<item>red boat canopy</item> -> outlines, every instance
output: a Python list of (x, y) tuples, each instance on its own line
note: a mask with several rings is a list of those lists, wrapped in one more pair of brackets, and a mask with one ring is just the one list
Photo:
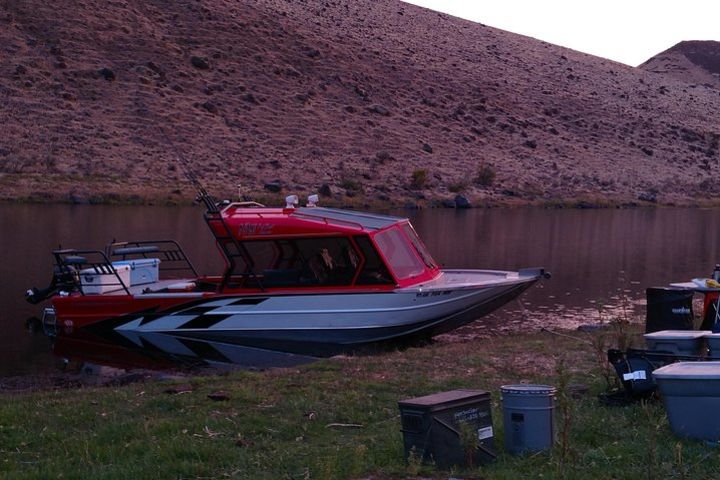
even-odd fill
[[(405, 218), (362, 212), (313, 207), (299, 208), (278, 208), (250, 207), (240, 204), (231, 204), (218, 214), (206, 218), (228, 262), (224, 284), (266, 287), (318, 287), (322, 286), (351, 287), (365, 285), (404, 286), (429, 280), (439, 273), (437, 265)], [(244, 281), (236, 282), (231, 280), (244, 276)]]

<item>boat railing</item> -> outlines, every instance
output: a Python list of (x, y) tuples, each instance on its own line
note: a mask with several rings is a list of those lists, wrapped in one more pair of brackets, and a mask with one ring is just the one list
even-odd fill
[(160, 240), (152, 240), (132, 241), (114, 242), (106, 246), (105, 253), (111, 260), (119, 260), (123, 261), (144, 258), (149, 259), (156, 258), (160, 260), (159, 270), (163, 272), (183, 272), (192, 273), (193, 277), (198, 277), (197, 272), (182, 248), (177, 241), (169, 239), (162, 239)]
[[(174, 240), (153, 240), (151, 241), (136, 241), (114, 242), (108, 245), (104, 251), (96, 250), (61, 249), (52, 251), (55, 261), (55, 281), (61, 290), (78, 292), (84, 295), (92, 294), (115, 293), (122, 291), (129, 295), (133, 280), (128, 278), (124, 280), (119, 271), (124, 262), (141, 259), (157, 259), (156, 268), (173, 278), (190, 275), (198, 277), (196, 270), (179, 244)], [(186, 272), (181, 274), (175, 272)]]
[(265, 208), (265, 205), (254, 201), (245, 201), (241, 202), (232, 202), (226, 205), (222, 209), (222, 214), (230, 209), (236, 210), (238, 208)]
[(55, 261), (55, 274), (61, 291), (68, 289), (86, 295), (90, 293), (97, 293), (123, 290), (127, 295), (131, 294), (127, 286), (104, 251), (94, 250), (61, 249), (52, 251)]
[[(207, 224), (216, 240), (217, 245), (222, 251), (226, 264), (226, 268), (223, 274), (221, 282), (218, 287), (218, 291), (223, 291), (231, 281), (233, 277), (238, 276), (244, 278), (254, 278), (258, 281), (259, 289), (264, 290), (261, 282), (261, 278), (253, 271), (254, 263), (245, 245), (234, 236), (224, 219), (222, 213), (213, 213), (207, 212), (204, 217)], [(236, 272), (238, 266), (242, 266), (247, 270), (244, 272)]]
[(354, 221), (328, 217), (320, 214), (315, 214), (304, 211), (302, 212), (296, 210), (293, 214), (293, 216), (298, 217), (303, 217), (307, 219), (318, 221), (327, 225), (336, 225), (343, 226), (343, 225), (358, 229), (362, 231), (364, 230), (363, 225), (358, 222), (354, 222)]
[[(269, 211), (253, 211), (253, 208), (266, 208), (265, 205), (255, 202), (233, 202), (224, 207), (221, 213), (227, 216), (231, 215), (241, 208), (246, 209), (243, 214), (251, 215), (262, 219), (269, 215), (277, 216), (279, 209), (274, 208)], [(358, 222), (330, 217), (320, 214), (290, 209), (293, 217), (301, 217), (310, 220), (318, 221), (327, 225), (349, 226), (360, 230), (364, 229), (363, 225)]]
[[(231, 215), (239, 209), (249, 209), (248, 214), (255, 216), (259, 218), (264, 218), (262, 211), (251, 211), (254, 209), (260, 209), (267, 208), (266, 206), (260, 203), (253, 201), (245, 201), (241, 202), (232, 202), (224, 205), (221, 211), (221, 215)], [(273, 209), (274, 213), (277, 210)]]

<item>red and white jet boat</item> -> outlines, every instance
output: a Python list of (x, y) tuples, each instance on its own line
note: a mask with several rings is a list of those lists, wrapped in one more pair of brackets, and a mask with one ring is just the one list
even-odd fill
[(218, 205), (207, 195), (205, 219), (227, 266), (222, 275), (199, 276), (176, 241), (167, 240), (114, 243), (102, 251), (56, 250), (53, 280), (47, 290), (28, 290), (28, 300), (34, 303), (50, 298), (53, 307), (46, 309), (46, 320), (62, 330), (82, 329), (111, 331), (137, 344), (156, 334), (318, 356), (356, 350), (369, 345), (411, 338), (428, 338), (465, 325), (512, 300), (546, 274), (540, 268), (515, 271), (440, 269), (406, 218), (313, 206), (295, 208), (293, 200), (284, 208), (269, 208), (250, 202)]

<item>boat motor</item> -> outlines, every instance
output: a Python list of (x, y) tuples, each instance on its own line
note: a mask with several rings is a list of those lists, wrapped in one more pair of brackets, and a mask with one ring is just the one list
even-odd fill
[(53, 270), (53, 275), (49, 285), (45, 289), (40, 289), (33, 287), (27, 290), (25, 296), (26, 301), (32, 304), (37, 304), (48, 299), (61, 291), (72, 291), (76, 289), (79, 282), (79, 276), (76, 268), (71, 265), (63, 265), (61, 266), (55, 266)]

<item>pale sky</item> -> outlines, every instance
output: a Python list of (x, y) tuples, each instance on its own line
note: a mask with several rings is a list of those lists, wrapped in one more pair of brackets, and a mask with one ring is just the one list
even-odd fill
[(529, 36), (554, 44), (635, 66), (683, 40), (720, 40), (720, 0), (602, 0), (598, 1), (572, 0), (410, 0), (408, 2), (501, 29)]

